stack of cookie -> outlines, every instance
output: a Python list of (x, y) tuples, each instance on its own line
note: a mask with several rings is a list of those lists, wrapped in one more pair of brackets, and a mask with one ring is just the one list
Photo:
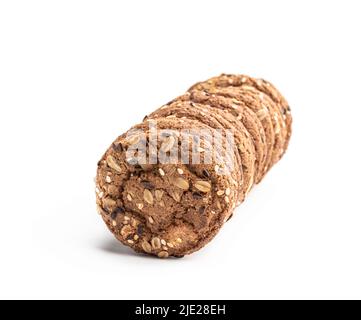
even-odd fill
[[(119, 241), (137, 251), (165, 258), (170, 256), (181, 257), (199, 250), (216, 235), (224, 223), (230, 219), (236, 206), (243, 202), (246, 196), (255, 184), (260, 182), (269, 169), (281, 158), (287, 148), (291, 134), (292, 120), (289, 107), (285, 99), (269, 82), (240, 75), (222, 75), (192, 86), (187, 93), (166, 104), (145, 118), (143, 122), (116, 139), (99, 162), (96, 180), (96, 189), (98, 210), (106, 224)], [(225, 143), (215, 143), (215, 136), (221, 136), (223, 132), (228, 134), (218, 140)]]

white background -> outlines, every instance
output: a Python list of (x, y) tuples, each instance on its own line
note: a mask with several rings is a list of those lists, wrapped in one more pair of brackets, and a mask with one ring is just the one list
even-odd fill
[[(361, 94), (360, 1), (151, 1), (2, 1), (0, 5), (0, 171), (0, 298), (194, 299), (276, 299), (361, 298), (360, 132)], [(198, 253), (183, 259), (160, 260), (136, 255), (113, 240), (95, 210), (94, 179), (97, 161), (116, 136), (142, 120), (144, 115), (185, 91), (192, 84), (223, 72), (247, 74), (268, 79), (276, 85), (289, 101), (294, 116), (294, 133), (287, 154), (254, 191), (212, 243)]]

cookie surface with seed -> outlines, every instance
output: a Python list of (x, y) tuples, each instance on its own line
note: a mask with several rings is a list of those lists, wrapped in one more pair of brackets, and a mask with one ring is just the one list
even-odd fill
[[(196, 84), (185, 93), (155, 111), (114, 141), (98, 163), (96, 182), (96, 202), (98, 211), (108, 228), (120, 242), (139, 252), (160, 258), (181, 257), (199, 250), (213, 239), (225, 223), (232, 217), (235, 207), (243, 201), (255, 183), (260, 182), (264, 175), (282, 156), (287, 148), (291, 134), (292, 119), (287, 101), (283, 97), (269, 82), (241, 75), (223, 75)], [(214, 143), (217, 130), (230, 130), (233, 134), (233, 138), (236, 148), (229, 149), (223, 144)], [(202, 130), (211, 132), (214, 136), (202, 136), (202, 140), (197, 134)], [(157, 128), (156, 134), (151, 127), (155, 121)], [(145, 152), (138, 148), (142, 145), (146, 147)], [(209, 157), (209, 149), (214, 153)], [(189, 158), (184, 161), (185, 154)]]
[[(155, 255), (159, 257), (180, 256), (196, 251), (212, 239), (230, 214), (237, 201), (237, 192), (233, 192), (228, 202), (216, 196), (216, 190), (220, 188), (234, 190), (235, 186), (231, 183), (236, 180), (235, 172), (230, 176), (221, 176), (217, 174), (213, 165), (202, 164), (177, 167), (170, 164), (155, 164), (151, 170), (144, 170), (138, 166), (127, 163), (126, 155), (110, 148), (104, 158), (113, 157), (121, 167), (126, 169), (121, 172), (113, 171), (116, 176), (112, 184), (121, 191), (119, 197), (105, 201), (100, 200), (101, 209), (107, 204), (106, 212), (102, 216), (108, 227), (120, 241), (138, 251)], [(210, 128), (196, 121), (187, 119), (182, 123), (175, 119), (160, 118), (157, 123), (159, 128), (176, 128), (180, 129), (197, 128)], [(100, 161), (97, 179), (97, 186), (99, 190), (104, 189), (104, 177), (109, 169), (107, 161)], [(116, 216), (115, 221), (111, 218), (113, 213), (118, 208), (122, 208), (122, 214)], [(134, 128), (139, 129), (143, 128), (148, 135), (146, 123), (144, 123)], [(159, 239), (166, 244), (160, 246), (157, 240), (151, 239)], [(160, 140), (158, 148), (163, 144)]]

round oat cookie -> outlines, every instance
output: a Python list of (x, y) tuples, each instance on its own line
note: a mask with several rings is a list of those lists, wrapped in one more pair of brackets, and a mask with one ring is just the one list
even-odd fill
[[(144, 137), (138, 133), (127, 138), (125, 134), (118, 138), (108, 150), (99, 163), (97, 178), (97, 199), (98, 209), (108, 227), (118, 240), (139, 252), (143, 252), (163, 258), (170, 256), (182, 256), (198, 250), (210, 241), (218, 232), (221, 227), (230, 217), (236, 205), (238, 197), (237, 185), (234, 186), (235, 176), (220, 175), (216, 172), (214, 163), (209, 165), (203, 164), (196, 165), (174, 164), (145, 164), (129, 163), (128, 144), (141, 143)], [(157, 122), (158, 129), (189, 129), (193, 127), (197, 129), (209, 127), (197, 121), (186, 119), (175, 119), (159, 118)], [(161, 138), (157, 142), (157, 150), (166, 150), (177, 141), (172, 131), (169, 135)], [(148, 130), (148, 120), (139, 125), (131, 128), (144, 130), (144, 134), (148, 142), (151, 134)], [(189, 145), (189, 152), (193, 151)], [(180, 146), (176, 147), (180, 153)], [(218, 154), (223, 150), (216, 150)]]

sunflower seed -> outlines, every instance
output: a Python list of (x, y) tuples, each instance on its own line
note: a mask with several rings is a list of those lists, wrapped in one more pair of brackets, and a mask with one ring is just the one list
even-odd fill
[(166, 138), (164, 142), (162, 143), (161, 150), (162, 151), (165, 153), (170, 151), (173, 147), (175, 143), (175, 138), (172, 136), (168, 136), (170, 137)]
[(165, 204), (163, 200), (162, 199), (159, 203), (159, 204), (161, 207), (165, 207)]
[(155, 192), (155, 196), (157, 201), (161, 201), (162, 197), (163, 197), (164, 191), (160, 190), (156, 190)]
[(156, 250), (161, 248), (161, 242), (159, 238), (156, 237), (151, 240), (151, 244), (154, 249), (156, 249)]
[(173, 199), (177, 202), (180, 202), (181, 200), (181, 195), (175, 191), (170, 191), (169, 193)]
[(168, 258), (169, 256), (168, 252), (164, 251), (162, 251), (158, 253), (158, 257), (161, 258)]
[(106, 159), (107, 165), (112, 169), (118, 172), (119, 173), (123, 172), (121, 167), (113, 156), (109, 155)]
[(149, 217), (148, 220), (150, 223), (150, 224), (154, 224), (154, 219), (151, 217)]
[(189, 185), (188, 181), (182, 178), (179, 177), (172, 180), (173, 185), (174, 185), (179, 188), (184, 190), (188, 190), (189, 189)]
[(163, 238), (161, 241), (161, 244), (165, 246), (167, 244), (165, 240)]
[(127, 200), (131, 202), (133, 200), (131, 195), (129, 194), (127, 194)]
[(184, 171), (180, 168), (178, 168), (177, 171), (180, 175), (183, 175), (184, 173)]
[(134, 241), (132, 240), (128, 240), (126, 241), (130, 244), (134, 244)]
[(165, 176), (165, 173), (163, 169), (159, 168), (159, 172), (161, 176)]
[(148, 204), (153, 205), (154, 201), (153, 196), (150, 190), (146, 189), (144, 191), (144, 199)]
[(167, 244), (169, 246), (167, 247), (174, 248), (174, 245), (173, 244), (168, 242)]
[(206, 193), (210, 192), (212, 187), (210, 183), (206, 181), (202, 181), (200, 180), (195, 182), (194, 187), (200, 191)]
[(138, 135), (134, 135), (126, 138), (126, 143), (129, 145), (133, 145), (138, 144), (138, 141), (139, 143), (141, 137)]
[(152, 249), (152, 247), (149, 243), (148, 241), (144, 241), (142, 244), (142, 249), (147, 253), (151, 253)]

